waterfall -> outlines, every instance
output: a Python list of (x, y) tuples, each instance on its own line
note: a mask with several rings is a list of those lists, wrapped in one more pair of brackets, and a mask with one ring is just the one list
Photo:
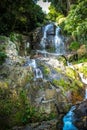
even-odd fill
[(46, 24), (44, 31), (43, 36), (41, 40), (40, 44), (44, 52), (45, 50), (46, 52), (46, 48), (47, 38), (47, 33), (48, 29), (52, 27), (51, 23), (50, 25), (49, 23), (47, 26)]
[(74, 70), (75, 70), (74, 66), (73, 66), (71, 62), (70, 64), (68, 60), (67, 62), (67, 66)]
[(61, 28), (60, 27), (55, 25), (54, 23), (51, 23), (47, 25), (42, 28), (43, 36), (41, 39), (40, 44), (41, 49), (43, 49), (41, 51), (46, 54), (46, 53), (50, 53), (48, 52), (54, 53), (58, 55), (61, 55), (65, 54), (64, 38), (61, 33)]
[(37, 65), (35, 59), (32, 59), (31, 61), (31, 65), (33, 69), (34, 73), (34, 78), (35, 76), (34, 80), (39, 79), (43, 79), (43, 75), (41, 69), (37, 67)]
[(85, 99), (87, 99), (87, 89), (86, 87), (85, 94)]
[(35, 59), (32, 59), (26, 58), (26, 64), (25, 62), (24, 66), (31, 66), (32, 68), (36, 68), (37, 67)]
[(25, 62), (25, 66), (31, 66), (33, 69), (34, 75), (34, 79), (36, 82), (36, 79), (43, 79), (43, 74), (40, 68), (37, 67), (36, 60), (34, 59), (27, 59), (26, 64)]
[(39, 68), (37, 68), (34, 70), (35, 76), (34, 80), (39, 79), (43, 79), (43, 75), (41, 69)]
[(83, 73), (79, 73), (79, 77), (80, 76), (82, 82), (86, 85), (85, 92), (85, 99), (87, 99), (87, 78), (84, 78)]
[(73, 110), (75, 110), (75, 106), (73, 106), (68, 113), (64, 116), (63, 120), (64, 124), (63, 130), (78, 130), (73, 124), (73, 123), (75, 119), (74, 118), (74, 114)]
[(33, 59), (32, 58), (31, 63), (32, 68), (36, 69), (37, 67), (35, 59)]
[(59, 54), (64, 54), (65, 53), (65, 49), (63, 39), (61, 35), (60, 36), (61, 29), (62, 28), (58, 27), (57, 26), (55, 35), (54, 40), (55, 48), (55, 52)]

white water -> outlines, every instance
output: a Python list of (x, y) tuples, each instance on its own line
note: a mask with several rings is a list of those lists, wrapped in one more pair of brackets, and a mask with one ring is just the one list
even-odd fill
[(83, 77), (83, 73), (79, 73), (79, 77), (80, 76), (83, 83), (87, 85), (87, 79)]
[(34, 79), (36, 82), (36, 79), (40, 79), (38, 78), (43, 79), (43, 74), (41, 70), (39, 69), (41, 68), (37, 68), (36, 60), (34, 59), (27, 59), (25, 66), (31, 66), (33, 68), (34, 74)]
[(67, 66), (74, 70), (76, 69), (74, 67), (71, 62), (70, 64), (67, 60)]
[(26, 61), (25, 66), (30, 66), (34, 69), (37, 68), (37, 67), (35, 59), (31, 59), (27, 58)]
[(85, 99), (87, 99), (87, 89), (86, 87), (85, 94)]
[(33, 69), (37, 68), (36, 62), (34, 58), (33, 60), (32, 58), (31, 63), (32, 68), (35, 68)]
[(43, 51), (47, 51), (45, 50), (46, 48), (46, 38), (42, 37), (41, 42), (40, 43), (43, 50)]
[(43, 79), (43, 75), (41, 70), (39, 69), (41, 68), (37, 68), (33, 71), (35, 72), (35, 76), (34, 80), (39, 79)]
[(63, 40), (60, 34), (61, 29), (59, 28), (61, 27), (57, 27), (56, 30), (55, 37), (54, 38), (55, 48), (55, 52), (59, 54), (64, 54), (65, 53), (65, 49)]
[(42, 48), (44, 51), (45, 52), (46, 51), (46, 47), (47, 37), (47, 31), (50, 27), (51, 29), (51, 26), (53, 25), (49, 24), (46, 26), (45, 27), (44, 31), (43, 36), (40, 43)]
[[(84, 78), (83, 73), (79, 73), (79, 75), (81, 79), (81, 80), (85, 85), (87, 85), (87, 78)], [(85, 91), (85, 99), (87, 99), (87, 86), (86, 86)]]
[[(50, 34), (48, 35), (54, 38), (50, 40), (52, 41), (49, 41), (53, 43), (51, 44), (55, 46), (52, 47), (55, 47), (55, 53), (60, 54), (58, 55), (65, 54), (65, 50), (63, 38), (61, 34), (60, 35), (61, 28), (60, 27), (56, 27), (55, 32), (54, 34), (56, 35), (52, 35)], [(49, 25), (46, 25), (44, 31), (43, 36), (40, 43), (41, 46), (43, 51), (45, 52), (43, 53), (47, 52), (46, 49), (46, 43), (47, 45), (50, 38), (47, 36), (47, 33), (52, 33), (50, 32), (52, 28), (55, 28), (55, 26), (51, 24), (47, 24)]]
[(43, 75), (41, 70), (39, 69), (41, 68), (37, 68), (37, 65), (35, 59), (32, 59), (31, 61), (31, 65), (34, 70), (33, 69), (34, 73), (34, 77), (35, 76), (34, 80), (39, 79), (39, 78), (43, 79)]

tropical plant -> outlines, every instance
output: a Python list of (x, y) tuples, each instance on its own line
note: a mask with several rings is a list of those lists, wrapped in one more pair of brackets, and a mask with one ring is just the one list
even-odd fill
[(77, 3), (79, 4), (75, 5), (72, 6), (68, 16), (67, 17), (65, 23), (65, 28), (64, 29), (70, 34), (74, 37), (77, 38), (75, 39), (82, 43), (86, 42), (84, 41), (87, 40), (87, 34), (86, 36), (87, 32), (87, 19), (86, 15), (87, 9), (87, 0), (83, 0), (85, 1), (81, 1)]

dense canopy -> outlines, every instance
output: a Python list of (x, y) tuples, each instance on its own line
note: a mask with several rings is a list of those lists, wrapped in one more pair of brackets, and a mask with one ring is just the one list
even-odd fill
[(0, 2), (0, 33), (2, 34), (6, 34), (15, 30), (17, 31), (24, 32), (24, 31), (26, 32), (30, 31), (35, 28), (40, 24), (43, 22), (45, 14), (44, 16), (44, 12), (43, 14), (41, 7), (37, 5), (36, 4), (33, 0), (14, 0), (16, 1), (8, 0), (4, 0)]

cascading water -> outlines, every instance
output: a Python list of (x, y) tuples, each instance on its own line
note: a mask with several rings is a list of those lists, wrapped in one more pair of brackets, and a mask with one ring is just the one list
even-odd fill
[(43, 30), (43, 36), (40, 43), (42, 50), (44, 53), (47, 53), (47, 49), (46, 46), (49, 46), (49, 50), (51, 50), (52, 52), (52, 49), (54, 53), (59, 54), (57, 55), (65, 54), (64, 39), (62, 35), (61, 34), (61, 28), (56, 26), (57, 25), (55, 25), (51, 23), (47, 25), (46, 25)]
[(31, 66), (33, 68), (34, 74), (34, 79), (36, 82), (36, 79), (43, 79), (43, 74), (40, 68), (37, 67), (36, 60), (34, 59), (27, 59), (26, 64), (25, 62), (25, 66)]
[(37, 67), (35, 59), (33, 59), (32, 58), (31, 63), (32, 68), (36, 69)]
[(36, 82), (36, 79), (43, 79), (43, 75), (41, 69), (36, 67), (38, 66), (37, 65), (35, 59), (32, 59), (31, 65), (33, 69), (35, 78), (34, 79)]
[(64, 54), (65, 53), (65, 49), (63, 39), (60, 34), (61, 29), (62, 28), (58, 27), (57, 26), (56, 31), (54, 39), (55, 47), (55, 52), (59, 54)]
[(73, 125), (74, 119), (75, 121), (74, 114), (73, 110), (75, 110), (75, 106), (73, 106), (68, 113), (64, 116), (63, 120), (64, 124), (63, 130), (78, 130), (78, 128), (77, 128)]
[(35, 59), (33, 59), (31, 63), (32, 68), (33, 66), (34, 75), (34, 79), (36, 82), (36, 79), (43, 79), (43, 75), (41, 69), (36, 67), (38, 66), (37, 65)]
[(34, 70), (35, 76), (34, 80), (39, 79), (43, 79), (43, 75), (41, 69), (39, 68), (37, 68)]
[(85, 99), (87, 99), (87, 89), (86, 87), (85, 94)]
[(47, 37), (47, 32), (50, 27), (51, 29), (51, 26), (53, 25), (49, 24), (46, 26), (45, 27), (44, 31), (43, 36), (40, 43), (43, 50), (44, 51), (46, 51), (46, 47)]
[[(83, 73), (79, 73), (79, 75), (81, 79), (82, 82), (86, 85), (87, 85), (87, 79), (84, 78)], [(87, 99), (87, 86), (85, 89), (85, 99)]]
[(37, 67), (35, 59), (31, 59), (27, 58), (26, 60), (26, 64), (25, 62), (24, 66), (31, 66), (33, 69)]

